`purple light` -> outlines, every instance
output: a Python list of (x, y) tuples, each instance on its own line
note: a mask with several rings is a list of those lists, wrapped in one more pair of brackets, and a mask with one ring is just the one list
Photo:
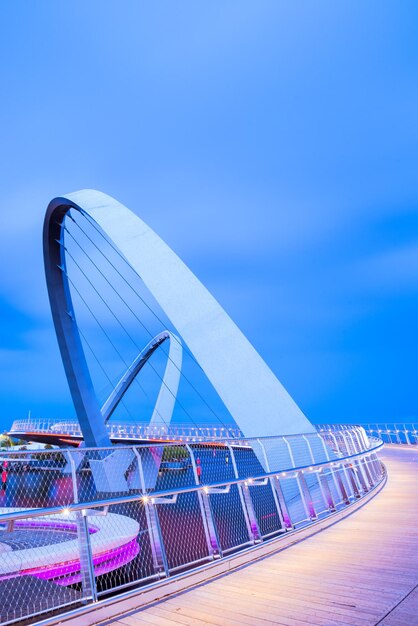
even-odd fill
[[(33, 568), (23, 569), (17, 572), (7, 574), (0, 577), (0, 581), (6, 580), (24, 575), (31, 575), (41, 579), (51, 580), (56, 578), (55, 582), (61, 586), (65, 586), (80, 582), (82, 578), (80, 570), (80, 559), (75, 559), (66, 562)], [(131, 561), (138, 555), (140, 548), (136, 538), (122, 545), (93, 556), (93, 560), (95, 575), (98, 576), (119, 568)], [(77, 523), (56, 521), (52, 522), (36, 520), (37, 521), (20, 521), (15, 524), (20, 528), (30, 528), (61, 529), (71, 533), (77, 533)], [(89, 534), (93, 534), (99, 531), (98, 527), (89, 526)]]
[[(44, 580), (59, 579), (54, 581), (61, 586), (65, 586), (76, 583), (81, 581), (80, 564), (80, 560), (75, 560), (56, 565), (30, 569), (21, 570), (18, 572), (5, 575), (0, 577), (0, 581), (11, 579), (23, 575), (31, 575)], [(93, 557), (93, 560), (96, 576), (103, 574), (118, 568), (129, 562), (136, 557), (139, 552), (140, 548), (135, 537), (130, 542), (112, 550), (107, 551)]]

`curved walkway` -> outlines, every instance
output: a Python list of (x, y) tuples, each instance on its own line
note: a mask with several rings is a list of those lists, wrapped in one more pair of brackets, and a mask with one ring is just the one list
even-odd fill
[[(114, 626), (139, 626), (146, 623), (162, 626), (176, 625), (265, 626), (269, 624), (339, 626), (411, 626), (418, 625), (418, 448), (387, 446), (381, 454), (389, 473), (387, 485), (368, 504), (340, 522), (289, 548), (161, 602), (119, 616), (115, 619), (102, 622)], [(92, 623), (91, 616), (86, 615), (78, 619), (78, 625)]]

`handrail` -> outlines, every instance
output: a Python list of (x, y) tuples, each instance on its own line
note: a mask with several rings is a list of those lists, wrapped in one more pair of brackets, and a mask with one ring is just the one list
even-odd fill
[[(146, 422), (124, 422), (112, 421), (106, 424), (107, 431), (111, 439), (124, 439), (141, 438), (146, 439), (150, 438), (171, 439), (176, 438), (181, 441), (185, 437), (197, 438), (201, 440), (224, 438), (226, 436), (233, 438), (241, 438), (243, 434), (238, 427), (232, 424), (228, 427), (210, 424), (197, 426), (189, 424), (176, 424), (168, 426), (162, 425), (156, 426)], [(82, 439), (82, 431), (78, 422), (70, 420), (39, 419), (27, 418), (14, 421), (9, 431), (9, 435), (16, 436), (27, 434), (41, 433), (51, 435), (66, 435)]]
[[(375, 434), (384, 440), (384, 443), (389, 443), (401, 445), (418, 445), (418, 422), (379, 422), (377, 423), (366, 423), (358, 424), (356, 428), (362, 428), (368, 436)], [(326, 431), (329, 427), (338, 432), (346, 429), (350, 426), (339, 424), (332, 424), (328, 425), (318, 425), (319, 432)]]
[[(196, 427), (188, 425), (173, 425), (169, 427), (161, 427), (167, 433), (163, 436), (159, 435), (158, 439), (154, 438), (152, 443), (118, 444), (117, 449), (137, 447), (148, 447), (157, 443), (161, 442), (161, 445), (181, 446), (186, 443), (190, 443), (198, 445), (203, 445), (207, 443), (230, 444), (239, 443), (241, 446), (259, 439), (264, 441), (277, 439), (283, 437), (271, 435), (258, 437), (246, 438), (239, 429), (210, 426), (208, 427)], [(286, 435), (286, 439), (296, 439), (304, 436), (309, 437), (314, 437), (322, 432), (326, 432), (329, 426), (332, 430), (339, 430), (339, 425), (317, 425), (318, 432), (313, 432), (290, 434)], [(156, 428), (143, 424), (125, 422), (116, 424), (112, 422), (106, 425), (111, 429), (113, 427), (122, 427), (124, 428), (158, 430)], [(202, 431), (211, 430), (226, 431), (231, 433), (235, 430), (235, 435), (221, 434), (215, 436), (199, 435), (192, 432), (198, 430)], [(76, 422), (72, 423), (68, 422), (57, 422), (51, 419), (51, 425), (56, 426), (62, 423), (76, 426), (81, 436), (81, 432), (80, 428)], [(103, 446), (99, 448), (88, 447), (89, 450), (114, 450), (115, 446)], [(26, 431), (30, 434), (38, 432), (52, 434), (49, 429), (39, 429)], [(15, 420), (8, 434), (13, 435), (13, 431), (18, 434), (23, 434), (23, 430), (14, 430), (13, 427), (16, 422)], [(36, 450), (36, 454), (49, 453), (52, 450)], [(11, 450), (15, 454), (24, 454), (29, 451)], [(65, 432), (57, 432), (56, 435), (66, 434), (70, 434), (70, 428)], [(190, 434), (177, 434), (182, 430), (188, 430)], [(175, 437), (180, 438), (175, 441)], [(61, 450), (66, 449), (60, 447)]]
[(334, 460), (287, 468), (269, 472), (226, 481), (219, 481), (188, 486), (170, 490), (151, 491), (140, 494), (133, 494), (118, 497), (78, 503), (70, 503), (65, 506), (48, 507), (40, 509), (31, 509), (5, 514), (0, 514), (0, 524), (32, 517), (38, 517), (52, 515), (82, 511), (131, 502), (147, 499), (165, 498), (201, 490), (205, 492), (205, 490), (247, 483), (281, 475), (293, 474), (307, 470), (315, 474), (315, 468), (323, 469), (329, 467), (337, 468), (345, 462), (363, 457), (376, 452), (383, 447), (384, 443), (376, 438), (377, 443), (374, 447), (349, 455)]
[[(160, 441), (140, 445), (34, 451), (0, 450), (1, 484), (8, 506), (0, 516), (0, 522), (6, 539), (10, 531), (22, 532), (25, 540), (22, 549), (3, 552), (0, 564), (0, 580), (12, 580), (13, 610), (5, 609), (0, 618), (1, 626), (40, 615), (50, 610), (66, 609), (81, 601), (87, 606), (103, 596), (137, 585), (158, 584), (159, 580), (227, 557), (232, 553), (247, 549), (342, 511), (381, 485), (386, 471), (376, 455), (385, 443), (380, 439), (366, 436), (360, 427), (327, 428), (321, 432), (282, 437), (226, 438), (172, 442)], [(64, 601), (61, 593), (49, 595), (40, 608), (35, 591), (32, 601), (27, 595), (27, 573), (36, 589), (36, 578), (77, 589), (76, 593)], [(42, 528), (45, 544), (32, 543), (31, 533)], [(184, 456), (184, 472), (168, 472), (170, 463), (181, 463)], [(68, 538), (57, 542), (57, 532), (68, 533)], [(173, 450), (164, 456), (163, 449)]]

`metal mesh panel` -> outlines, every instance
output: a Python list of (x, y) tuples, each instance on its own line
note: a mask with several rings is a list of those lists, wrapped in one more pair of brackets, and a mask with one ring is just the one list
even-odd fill
[[(371, 435), (368, 442), (358, 430), (351, 434), (347, 428), (321, 431), (326, 447), (318, 435), (227, 441), (185, 441), (174, 444), (155, 442), (148, 445), (102, 449), (53, 450), (37, 453), (0, 450), (1, 476), (0, 547), (3, 559), (0, 568), (0, 591), (3, 595), (0, 624), (78, 604), (132, 585), (144, 584), (259, 542), (295, 526), (300, 527), (363, 495), (382, 479), (382, 469), (373, 452), (379, 443)], [(359, 448), (362, 452), (347, 460), (334, 461)], [(49, 507), (59, 507), (60, 514)], [(41, 509), (41, 514), (29, 509)]]
[(281, 485), (287, 506), (289, 511), (290, 517), (294, 525), (298, 524), (309, 519), (309, 516), (305, 509), (302, 498), (298, 482), (296, 478), (288, 478), (280, 477)]
[(334, 504), (337, 506), (344, 502), (343, 496), (340, 489), (335, 470), (331, 470), (327, 468), (323, 470), (323, 475), (328, 485)]
[(268, 470), (264, 467), (265, 463), (260, 462), (260, 456), (262, 459), (262, 453), (259, 445), (257, 441), (250, 440), (251, 446), (232, 447), (233, 455), (235, 459), (237, 470), (237, 477), (242, 478), (249, 478), (255, 476), (263, 475)]
[(314, 507), (315, 511), (317, 515), (327, 510), (327, 506), (322, 493), (321, 486), (319, 482), (319, 475), (315, 472), (305, 472), (304, 474), (307, 485), (309, 490), (311, 501)]
[(54, 451), (42, 452), (14, 452), (0, 451), (1, 474), (0, 493), (1, 506), (30, 508), (63, 505), (73, 501), (73, 485), (71, 476), (66, 475), (63, 471), (66, 462), (63, 453)]
[(275, 438), (272, 437), (260, 439), (265, 450), (269, 468), (269, 471), (274, 472), (279, 472), (293, 467), (293, 465), (288, 446), (282, 437)]
[(196, 467), (196, 471), (199, 473), (198, 478), (199, 484), (208, 484), (225, 481), (232, 480), (236, 477), (235, 475), (232, 455), (233, 451), (224, 444), (220, 445), (204, 444), (194, 444), (189, 447), (191, 447)]
[(284, 529), (278, 511), (278, 505), (275, 499), (273, 489), (270, 480), (266, 480), (266, 484), (262, 484), (255, 486), (249, 486), (249, 490), (258, 524), (261, 535), (265, 537), (280, 531)]
[(180, 494), (174, 503), (163, 503), (156, 505), (169, 571), (209, 558), (208, 545), (198, 496), (196, 492)]
[(214, 519), (221, 547), (224, 553), (237, 547), (248, 543), (252, 540), (243, 511), (238, 485), (231, 485), (229, 492), (223, 493), (210, 493), (210, 500)]
[(99, 595), (105, 592), (140, 581), (148, 580), (157, 574), (153, 560), (148, 525), (143, 502), (139, 500), (135, 502), (123, 503), (109, 507), (108, 511), (103, 511), (104, 514), (102, 518), (98, 516), (89, 517), (89, 524), (95, 525), (98, 519), (102, 519), (103, 527), (100, 546), (92, 545), (94, 570)]
[[(316, 435), (308, 435), (307, 438), (312, 451), (314, 457), (315, 463), (323, 462), (337, 458), (331, 446), (318, 434)], [(325, 443), (326, 447), (325, 450), (323, 443)]]

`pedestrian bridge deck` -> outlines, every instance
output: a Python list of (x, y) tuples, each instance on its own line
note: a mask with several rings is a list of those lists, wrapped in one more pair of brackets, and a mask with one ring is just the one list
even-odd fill
[[(141, 608), (136, 608), (113, 619), (110, 612), (117, 613), (117, 605), (110, 608), (105, 624), (116, 626), (138, 626), (143, 623), (164, 626), (183, 624), (187, 625), (264, 626), (268, 624), (299, 625), (412, 626), (418, 624), (418, 447), (387, 446), (381, 455), (388, 469), (388, 481), (385, 487), (368, 503), (343, 520), (282, 551), (160, 602)], [(92, 613), (77, 618), (77, 626), (97, 623)]]

